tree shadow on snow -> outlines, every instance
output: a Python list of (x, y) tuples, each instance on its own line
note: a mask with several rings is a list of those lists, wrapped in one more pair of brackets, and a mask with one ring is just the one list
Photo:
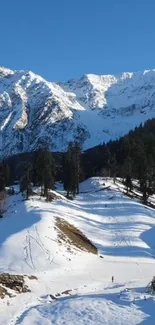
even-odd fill
[(152, 252), (152, 254), (154, 257), (155, 259), (155, 226), (153, 226), (153, 227), (146, 231), (142, 233), (140, 237), (141, 237), (141, 238), (150, 248)]
[[(62, 207), (61, 210), (67, 208), (65, 215), (75, 220), (77, 227), (83, 231), (86, 230), (85, 234), (90, 237), (94, 244), (102, 254), (119, 256), (144, 257), (154, 257), (155, 253), (155, 225), (154, 210), (145, 207), (139, 203), (133, 202), (129, 199), (122, 202), (111, 202), (107, 204), (103, 201), (96, 203), (89, 202), (89, 204), (84, 204), (80, 206), (65, 202), (59, 202), (59, 206)], [(101, 244), (102, 240), (104, 243), (104, 236), (107, 236), (107, 232), (108, 230), (110, 240), (108, 245)], [(58, 213), (58, 211), (53, 205), (52, 210), (53, 213)]]
[(9, 198), (8, 207), (7, 211), (5, 212), (3, 217), (0, 221), (0, 246), (11, 236), (22, 231), (22, 230), (26, 229), (30, 227), (34, 224), (38, 223), (41, 218), (40, 215), (39, 210), (36, 206), (33, 210), (28, 210), (26, 206), (26, 201), (23, 200), (22, 195), (18, 194), (13, 196)]

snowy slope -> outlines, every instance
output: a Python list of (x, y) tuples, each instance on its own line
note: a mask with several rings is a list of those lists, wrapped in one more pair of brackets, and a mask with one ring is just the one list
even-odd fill
[[(10, 299), (9, 307), (7, 303), (8, 297), (0, 301), (0, 325), (6, 325), (52, 325), (69, 325), (80, 324), (97, 325), (101, 324), (112, 325), (133, 325), (138, 324), (153, 325), (155, 314), (155, 299), (149, 293), (145, 293), (145, 289), (154, 274), (155, 268), (155, 211), (140, 204), (124, 196), (119, 192), (118, 187), (113, 185), (111, 180), (105, 184), (111, 188), (103, 190), (103, 180), (99, 178), (93, 178), (81, 183), (81, 192), (89, 192), (80, 195), (72, 202), (63, 200), (47, 203), (35, 197), (25, 204), (20, 195), (13, 196), (8, 203), (8, 210), (4, 219), (0, 220), (0, 271), (37, 275), (39, 280), (27, 282), (32, 292), (22, 294)], [(56, 217), (61, 217), (79, 228), (98, 247), (99, 255), (95, 255), (75, 249), (69, 251), (65, 245), (60, 245), (57, 239), (57, 232), (55, 228)], [(72, 290), (70, 295), (64, 295), (52, 302), (49, 294), (60, 293), (65, 290)], [(110, 281), (114, 274), (114, 284)], [(98, 257), (101, 253), (103, 258)]]
[(125, 73), (118, 75), (95, 75), (91, 74), (85, 75), (79, 80), (71, 80), (65, 83), (60, 83), (48, 82), (44, 79), (30, 71), (14, 71), (1, 67), (0, 72), (0, 146), (1, 154), (6, 156), (27, 151), (34, 151), (41, 143), (48, 143), (50, 147), (53, 151), (64, 151), (69, 141), (74, 139), (79, 140), (83, 143), (83, 148), (86, 149), (115, 138), (119, 137), (135, 127), (149, 118), (155, 117), (155, 70), (133, 73)]

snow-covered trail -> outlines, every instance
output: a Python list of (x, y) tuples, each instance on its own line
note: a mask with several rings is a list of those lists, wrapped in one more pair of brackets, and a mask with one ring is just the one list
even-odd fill
[[(155, 269), (155, 228), (155, 211), (145, 207), (139, 203), (124, 196), (110, 180), (105, 184), (111, 188), (103, 190), (103, 180), (99, 178), (93, 178), (81, 183), (81, 192), (90, 192), (81, 194), (73, 201), (61, 200), (48, 203), (35, 197), (25, 204), (18, 195), (11, 199), (9, 208), (4, 219), (0, 221), (0, 271), (37, 275), (38, 281), (27, 281), (32, 293), (18, 295), (10, 300), (9, 306), (7, 306), (7, 298), (0, 302), (0, 325), (30, 325), (49, 325), (96, 324), (114, 324), (118, 325), (139, 324), (153, 325), (155, 313), (155, 303), (153, 297), (149, 294), (145, 294), (145, 288), (154, 275)], [(98, 256), (75, 249), (69, 251), (65, 245), (59, 244), (55, 227), (56, 217), (65, 219), (81, 230), (96, 246), (99, 252)], [(62, 292), (65, 290), (71, 290), (71, 296), (62, 296), (55, 302), (51, 302), (48, 295)], [(115, 283), (110, 282), (113, 274)], [(144, 302), (144, 295), (148, 297)]]

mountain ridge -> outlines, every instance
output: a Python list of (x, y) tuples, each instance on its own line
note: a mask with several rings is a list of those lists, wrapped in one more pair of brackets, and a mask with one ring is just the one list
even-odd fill
[(67, 147), (69, 141), (76, 140), (81, 142), (84, 150), (104, 142), (115, 139), (127, 133), (136, 126), (150, 118), (155, 117), (155, 70), (146, 70), (142, 72), (128, 72), (117, 75), (105, 75), (85, 74), (79, 80), (73, 79), (66, 82), (50, 82), (28, 70), (11, 70), (0, 66), (0, 150), (1, 156), (9, 156), (27, 151), (30, 152), (35, 150), (41, 145), (47, 143), (52, 151), (64, 151)]

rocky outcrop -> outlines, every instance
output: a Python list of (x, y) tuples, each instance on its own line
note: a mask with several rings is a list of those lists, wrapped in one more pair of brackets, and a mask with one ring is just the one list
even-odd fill
[(3, 298), (4, 298), (5, 295), (9, 295), (7, 288), (12, 290), (17, 293), (21, 293), (30, 292), (30, 290), (26, 284), (25, 283), (25, 279), (23, 275), (17, 275), (6, 273), (1, 273), (0, 276), (0, 297)]
[(2, 299), (8, 294), (6, 289), (0, 285), (0, 298)]

